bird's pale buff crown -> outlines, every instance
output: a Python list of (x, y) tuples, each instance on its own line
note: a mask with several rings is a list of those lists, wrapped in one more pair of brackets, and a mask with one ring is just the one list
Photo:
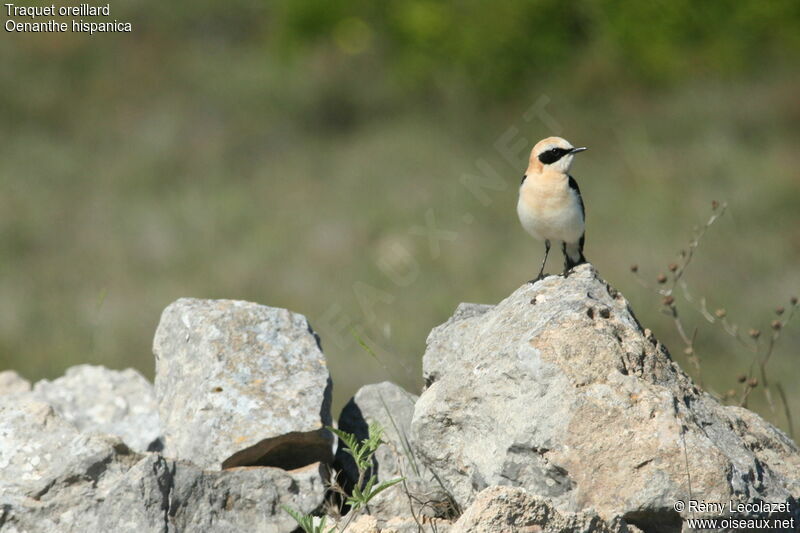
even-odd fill
[(566, 140), (560, 137), (548, 137), (538, 142), (533, 148), (530, 155), (528, 168), (526, 174), (542, 173), (547, 167), (562, 173), (567, 173), (571, 165), (574, 155), (573, 151), (577, 152), (586, 148), (577, 149), (570, 143)]

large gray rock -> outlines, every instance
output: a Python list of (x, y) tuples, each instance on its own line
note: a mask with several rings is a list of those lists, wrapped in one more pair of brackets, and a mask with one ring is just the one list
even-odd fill
[(524, 489), (499, 486), (494, 486), (485, 489), (476, 496), (475, 500), (453, 526), (453, 530), (462, 533), (506, 533), (510, 531), (524, 531), (542, 533), (630, 533), (639, 532), (639, 528), (629, 527), (621, 518), (616, 517), (606, 522), (595, 513), (584, 511), (576, 513), (558, 512), (548, 500), (527, 493)]
[[(418, 397), (389, 381), (362, 387), (343, 409), (338, 422), (339, 429), (356, 435), (360, 441), (368, 437), (368, 425), (378, 423), (383, 429), (383, 443), (375, 453), (373, 472), (380, 483), (401, 477), (405, 478), (405, 483), (386, 490), (370, 501), (370, 514), (380, 520), (382, 525), (387, 519), (420, 515), (434, 516), (446, 513), (447, 497), (431, 472), (421, 464), (409, 442), (414, 405)], [(353, 459), (341, 441), (337, 450), (335, 466), (346, 474), (347, 489), (357, 484), (358, 473)]]
[(84, 433), (99, 433), (119, 436), (131, 448), (138, 451), (156, 450), (160, 448), (160, 425), (153, 386), (136, 370), (128, 369), (121, 371), (111, 370), (101, 366), (79, 365), (68, 369), (65, 375), (52, 381), (42, 380), (36, 383), (33, 388), (34, 396), (52, 405), (56, 412)]
[(224, 471), (204, 471), (189, 462), (169, 460), (157, 454), (136, 454), (117, 438), (80, 434), (73, 425), (60, 418), (49, 405), (26, 396), (0, 397), (0, 528), (9, 532), (83, 533), (93, 531), (108, 531), (136, 533), (197, 531), (234, 532), (257, 531), (288, 533), (296, 529), (297, 523), (281, 508), (285, 505), (302, 513), (318, 512), (323, 502), (325, 467), (317, 463), (293, 472), (271, 467), (236, 468)]
[(0, 510), (0, 526), (10, 531), (79, 531), (83, 526), (90, 509), (107, 494), (113, 484), (138, 460), (138, 456), (132, 452), (116, 437), (80, 434), (74, 426), (56, 414), (51, 405), (28, 395), (0, 396)]
[(0, 372), (0, 395), (22, 393), (27, 392), (31, 390), (31, 385), (29, 381), (23, 378), (13, 370), (7, 370)]
[(0, 494), (5, 502), (43, 502), (56, 493), (72, 496), (85, 495), (84, 489), (91, 485), (101, 493), (106, 487), (105, 481), (110, 473), (120, 474), (133, 464), (125, 460), (133, 455), (130, 451), (117, 437), (82, 434), (71, 424), (57, 415), (50, 404), (35, 399), (28, 394), (15, 396), (0, 396), (0, 488)]
[(318, 461), (330, 462), (332, 438), (324, 426), (330, 424), (331, 381), (318, 339), (303, 316), (292, 312), (241, 301), (180, 299), (164, 309), (154, 340), (156, 363), (155, 385), (168, 456), (189, 460), (205, 468), (214, 469), (257, 464), (292, 469)]
[(234, 533), (255, 531), (273, 533), (294, 531), (298, 525), (282, 506), (290, 507), (303, 515), (319, 511), (322, 505), (325, 491), (323, 480), (326, 466), (316, 463), (294, 471), (287, 471), (272, 467), (243, 467), (222, 471), (204, 471), (185, 461), (174, 461), (150, 453), (132, 468), (97, 509), (98, 531), (137, 533), (144, 531), (176, 532), (211, 531), (218, 533)]
[(747, 410), (724, 406), (697, 388), (670, 358), (665, 348), (637, 323), (625, 299), (599, 278), (591, 265), (582, 265), (568, 278), (551, 276), (533, 285), (526, 284), (492, 309), (471, 307), (432, 331), (422, 365), (428, 387), (416, 403), (411, 438), (424, 464), (434, 468), (462, 507), (468, 506), (482, 489), (495, 484), (522, 487), (535, 496), (550, 498), (559, 511), (577, 512), (594, 507), (603, 518), (618, 516), (648, 531), (679, 531), (682, 517), (672, 509), (676, 499), (689, 500), (690, 491), (695, 498), (716, 502), (766, 500), (780, 503), (800, 496), (800, 455), (797, 447), (786, 435)]

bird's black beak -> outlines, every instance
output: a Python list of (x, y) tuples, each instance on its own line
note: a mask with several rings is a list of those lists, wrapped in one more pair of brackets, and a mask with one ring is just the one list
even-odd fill
[(577, 147), (579, 148), (574, 148), (570, 150), (569, 154), (575, 154), (584, 151), (588, 149), (587, 147)]

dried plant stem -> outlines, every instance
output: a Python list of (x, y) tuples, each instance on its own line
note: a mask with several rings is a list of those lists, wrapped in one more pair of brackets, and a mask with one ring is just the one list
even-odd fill
[[(667, 314), (671, 316), (676, 329), (685, 346), (684, 351), (687, 355), (688, 359), (696, 370), (698, 382), (702, 388), (703, 383), (700, 360), (696, 350), (695, 342), (698, 331), (695, 327), (691, 337), (687, 334), (686, 329), (678, 314), (677, 307), (674, 303), (673, 293), (676, 287), (680, 286), (686, 301), (693, 305), (703, 315), (705, 319), (713, 323), (715, 319), (708, 310), (705, 299), (701, 299), (699, 308), (695, 305), (695, 301), (682, 278), (693, 258), (695, 251), (708, 230), (724, 213), (728, 204), (724, 202), (715, 208), (713, 213), (703, 226), (696, 228), (692, 239), (689, 243), (686, 251), (682, 251), (680, 264), (670, 265), (670, 270), (674, 273), (667, 288), (653, 287), (639, 276), (637, 268), (632, 269), (638, 283), (643, 286), (664, 297), (664, 301), (668, 308)], [(667, 277), (660, 277), (658, 282), (667, 282)]]
[(706, 299), (704, 297), (699, 299), (699, 306), (696, 299), (692, 295), (685, 281), (681, 280), (678, 283), (682, 291), (685, 300), (689, 303), (710, 323), (715, 323), (717, 319), (710, 313), (707, 307)]
[(670, 295), (675, 286), (682, 278), (694, 255), (695, 250), (697, 249), (703, 237), (710, 227), (723, 215), (727, 208), (727, 203), (723, 202), (712, 214), (705, 224), (697, 230), (684, 255), (682, 264), (679, 265), (673, 278), (672, 288), (670, 290)]
[(774, 346), (778, 336), (777, 333), (771, 336), (767, 350), (763, 358), (759, 362), (760, 374), (764, 389), (765, 396), (767, 400), (770, 410), (774, 414), (776, 411), (776, 407), (771, 395), (770, 385), (767, 378), (766, 366), (773, 352)]
[(794, 432), (793, 421), (790, 408), (787, 400), (785, 392), (780, 382), (776, 382), (775, 386), (779, 396), (780, 396), (784, 410), (784, 414), (787, 420), (789, 435), (792, 438), (794, 438)]
[(748, 398), (754, 387), (749, 384), (747, 381), (744, 385), (743, 393), (739, 405), (741, 407), (747, 407), (747, 402)]
[[(631, 266), (631, 271), (638, 283), (662, 298), (662, 312), (669, 316), (678, 335), (685, 347), (684, 351), (690, 364), (695, 368), (698, 385), (704, 387), (701, 369), (701, 360), (696, 351), (697, 328), (693, 329), (691, 335), (677, 304), (675, 294), (678, 289), (688, 305), (694, 309), (710, 324), (720, 324), (724, 332), (744, 347), (752, 355), (747, 374), (739, 377), (742, 387), (740, 396), (732, 389), (723, 395), (721, 400), (736, 401), (737, 395), (739, 405), (745, 407), (753, 390), (761, 386), (771, 413), (777, 415), (779, 401), (787, 421), (790, 434), (794, 431), (790, 409), (785, 392), (780, 383), (769, 380), (768, 366), (782, 331), (798, 309), (798, 298), (792, 297), (787, 311), (782, 305), (774, 310), (778, 318), (772, 321), (770, 336), (764, 335), (756, 328), (744, 333), (739, 325), (730, 321), (724, 307), (712, 312), (709, 308), (706, 298), (695, 296), (684, 279), (685, 274), (703, 238), (710, 228), (726, 211), (727, 203), (712, 202), (712, 214), (703, 225), (694, 229), (692, 238), (685, 249), (680, 251), (679, 260), (666, 266), (671, 275), (665, 274), (666, 270), (658, 275), (656, 284), (648, 283), (639, 273), (638, 265)], [(772, 393), (774, 387), (777, 397)]]
[[(767, 365), (774, 351), (775, 346), (780, 337), (781, 332), (794, 316), (797, 305), (793, 304), (786, 318), (782, 321), (778, 321), (779, 327), (774, 328), (766, 348), (764, 354), (760, 356), (759, 344), (757, 338), (754, 346), (752, 349), (754, 355), (747, 373), (748, 380), (753, 377), (756, 363), (758, 366), (760, 378), (763, 384), (765, 397), (768, 403), (771, 412), (776, 413), (776, 406), (772, 396), (770, 385), (768, 380)], [(746, 395), (743, 395), (740, 405), (746, 406)], [(780, 395), (783, 403), (785, 401), (785, 395)], [(784, 404), (784, 410), (788, 410), (788, 404)]]
[(698, 330), (695, 328), (691, 337), (688, 336), (682, 322), (679, 317), (677, 309), (674, 305), (669, 306), (675, 327), (681, 339), (686, 346), (685, 351), (689, 360), (694, 367), (697, 373), (697, 379), (700, 386), (704, 387), (700, 362), (700, 361), (696, 354), (694, 346)]

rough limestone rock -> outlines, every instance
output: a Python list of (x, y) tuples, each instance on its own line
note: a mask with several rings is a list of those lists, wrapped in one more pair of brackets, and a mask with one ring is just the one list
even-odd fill
[(169, 532), (212, 531), (216, 533), (238, 533), (252, 531), (276, 533), (295, 531), (297, 524), (291, 516), (283, 510), (283, 506), (308, 514), (319, 511), (323, 502), (325, 490), (323, 481), (324, 468), (319, 462), (294, 471), (286, 471), (273, 467), (241, 467), (223, 471), (204, 471), (185, 461), (173, 461), (156, 454), (149, 454), (136, 464), (110, 493), (98, 510), (98, 531), (115, 531), (125, 533), (138, 533), (143, 530)]
[(383, 523), (380, 529), (381, 533), (417, 533), (428, 531), (434, 533), (460, 533), (453, 526), (452, 521), (442, 518), (429, 518), (425, 516), (419, 516), (415, 519), (411, 517), (406, 516), (402, 517), (397, 517), (390, 519)]
[(132, 369), (117, 371), (100, 366), (78, 365), (68, 369), (64, 376), (52, 381), (42, 380), (34, 384), (34, 396), (52, 405), (56, 412), (84, 433), (99, 433), (119, 436), (128, 446), (137, 451), (157, 450), (161, 448), (159, 419), (153, 386), (139, 373)]
[(13, 533), (80, 533), (106, 531), (140, 533), (193, 531), (238, 532), (247, 531), (292, 532), (297, 525), (280, 506), (284, 505), (304, 513), (319, 511), (324, 499), (324, 468), (319, 463), (291, 472), (271, 467), (236, 468), (224, 471), (204, 471), (188, 462), (165, 459), (160, 454), (135, 454), (117, 437), (80, 434), (74, 426), (57, 415), (50, 405), (28, 396), (2, 396), (0, 403), (0, 529)]
[(640, 532), (638, 528), (627, 526), (623, 520), (617, 517), (607, 522), (591, 512), (561, 513), (546, 499), (531, 495), (521, 488), (494, 486), (485, 489), (476, 496), (475, 500), (453, 526), (453, 530), (462, 533), (506, 533), (510, 531), (538, 533), (629, 533)]
[[(382, 492), (370, 502), (370, 513), (383, 521), (390, 518), (411, 516), (412, 512), (429, 516), (444, 514), (440, 508), (447, 497), (432, 475), (417, 459), (409, 442), (414, 405), (418, 397), (389, 381), (362, 387), (343, 409), (338, 422), (340, 430), (355, 434), (360, 441), (368, 437), (368, 424), (377, 423), (384, 429), (383, 438), (384, 444), (379, 447), (374, 456), (374, 471), (380, 483), (401, 477), (406, 477), (405, 486), (399, 485)], [(358, 474), (353, 458), (345, 451), (343, 443), (339, 442), (334, 465), (345, 473), (348, 488), (356, 485)], [(413, 496), (410, 501), (406, 490)]]
[(674, 501), (689, 498), (687, 468), (694, 498), (717, 502), (761, 500), (781, 503), (800, 496), (800, 452), (786, 435), (747, 410), (724, 406), (695, 386), (648, 331), (643, 331), (623, 297), (599, 278), (591, 265), (580, 265), (569, 278), (551, 276), (533, 285), (526, 284), (493, 308), (464, 306), (449, 321), (431, 331), (422, 367), (428, 387), (415, 405), (411, 438), (423, 463), (434, 468), (462, 507), (468, 506), (482, 489), (492, 485), (523, 487), (532, 495), (549, 498), (560, 512), (576, 512), (593, 508), (605, 519), (618, 516), (648, 532), (681, 530), (681, 516), (673, 510)]
[(240, 301), (180, 299), (164, 309), (154, 340), (156, 363), (155, 387), (166, 444), (165, 455), (191, 461), (204, 468), (215, 469), (246, 465), (278, 466), (293, 469), (318, 461), (330, 462), (332, 437), (323, 427), (330, 424), (331, 381), (317, 337), (303, 316), (289, 311)]
[(348, 527), (348, 533), (380, 533), (379, 523), (376, 517), (367, 514), (357, 517)]
[(7, 370), (0, 372), (0, 395), (20, 393), (31, 391), (31, 385), (29, 381), (21, 377), (15, 371)]
[[(345, 531), (348, 533), (418, 533), (422, 532), (443, 533), (457, 533), (460, 531), (453, 528), (452, 522), (443, 519), (420, 517), (416, 520), (411, 517), (396, 517), (383, 521), (372, 515), (368, 515), (364, 514), (359, 516), (348, 525)], [(338, 525), (340, 531), (344, 523)]]
[(90, 482), (98, 485), (100, 491), (104, 486), (103, 480), (112, 469), (118, 472), (128, 469), (122, 460), (115, 460), (115, 456), (128, 456), (132, 454), (118, 438), (82, 434), (71, 424), (57, 415), (50, 404), (35, 399), (30, 395), (0, 395), (0, 492), (3, 502), (24, 502), (28, 497), (40, 502), (57, 493), (75, 495), (82, 491), (75, 487)]

